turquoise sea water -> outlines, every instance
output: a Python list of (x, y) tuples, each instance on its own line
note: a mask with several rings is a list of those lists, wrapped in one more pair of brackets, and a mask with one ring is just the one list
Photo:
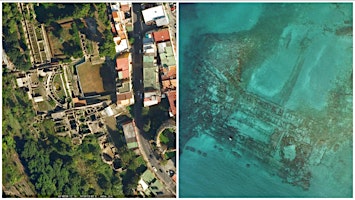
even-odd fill
[(180, 149), (180, 197), (352, 197), (352, 29), (352, 4), (332, 4), (328, 3), (304, 4), (214, 3), (186, 4), (180, 2), (179, 40), (180, 44), (179, 87), (179, 101), (180, 115), (179, 119)]

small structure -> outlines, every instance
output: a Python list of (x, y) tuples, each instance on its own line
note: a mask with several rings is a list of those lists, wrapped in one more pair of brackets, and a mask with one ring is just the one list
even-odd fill
[(129, 149), (134, 149), (138, 148), (138, 145), (136, 137), (136, 129), (134, 121), (130, 122), (129, 122), (122, 125), (123, 130), (125, 137), (127, 145)]
[(128, 79), (130, 77), (129, 60), (130, 53), (125, 53), (117, 57), (116, 62), (116, 69), (118, 72), (118, 78), (121, 79)]
[(168, 66), (172, 66), (176, 65), (176, 62), (172, 46), (170, 41), (166, 42), (162, 42), (158, 43), (158, 50), (160, 57), (162, 66), (163, 65), (164, 67), (164, 65)]
[(167, 41), (171, 40), (170, 39), (169, 30), (167, 29), (163, 29), (159, 31), (157, 31), (152, 33), (154, 40), (157, 43)]
[[(142, 11), (142, 16), (143, 14), (144, 22), (148, 25), (152, 25), (150, 24), (156, 23), (158, 27), (159, 26), (167, 25), (169, 22), (167, 18), (164, 10), (162, 5), (158, 6), (146, 9)], [(157, 21), (158, 19), (158, 23)]]
[(176, 92), (175, 90), (173, 91), (166, 92), (169, 102), (170, 107), (169, 109), (169, 113), (170, 117), (177, 115), (176, 114)]
[(150, 54), (155, 55), (156, 51), (156, 46), (152, 43), (146, 43), (144, 44), (143, 45), (143, 50), (145, 54)]
[(164, 187), (162, 183), (157, 179), (156, 179), (154, 175), (150, 170), (146, 170), (141, 176), (141, 178), (138, 183), (141, 185), (143, 191), (142, 191), (145, 195), (150, 196), (152, 196), (152, 194), (155, 196), (159, 195), (157, 194), (162, 194), (163, 188)]
[(159, 27), (164, 26), (169, 24), (168, 18), (166, 17), (162, 18), (160, 18), (155, 20), (157, 27)]
[(176, 79), (176, 66), (174, 65), (172, 66), (162, 67), (161, 70), (161, 79), (164, 80), (169, 80)]
[(144, 102), (143, 100), (144, 107), (147, 107), (158, 104), (161, 100), (161, 98), (158, 94), (157, 91), (152, 91), (154, 92), (145, 92), (144, 95)]
[(172, 90), (176, 90), (177, 83), (176, 79), (170, 79), (162, 81), (162, 90), (165, 91)]
[(123, 39), (120, 37), (114, 37), (113, 40), (114, 40), (116, 53), (120, 53), (124, 51), (128, 50), (128, 43), (127, 39)]
[(112, 12), (117, 11), (119, 11), (119, 5), (116, 3), (112, 3), (110, 7), (111, 7)]
[(121, 6), (121, 11), (125, 13), (125, 12), (129, 12), (130, 10), (130, 6), (131, 6), (129, 2), (120, 2)]
[(108, 115), (106, 116), (110, 116), (109, 117), (113, 115), (114, 115), (112, 108), (109, 106), (104, 109), (106, 114)]
[(113, 20), (116, 22), (120, 22), (119, 14), (118, 11), (113, 11), (112, 14)]
[(16, 80), (18, 87), (21, 87), (19, 88), (26, 86), (28, 83), (27, 78), (25, 77), (21, 78), (17, 78)]
[(122, 93), (118, 93), (117, 96), (117, 103), (118, 105), (127, 106), (134, 104), (134, 96), (132, 91), (129, 92)]
[(144, 55), (143, 58), (143, 74), (144, 94), (144, 107), (154, 105), (159, 103), (161, 99), (161, 95), (159, 79), (159, 71), (155, 61), (154, 56)]
[(33, 99), (35, 103), (38, 103), (44, 101), (44, 100), (43, 96), (36, 96), (38, 97), (34, 97)]

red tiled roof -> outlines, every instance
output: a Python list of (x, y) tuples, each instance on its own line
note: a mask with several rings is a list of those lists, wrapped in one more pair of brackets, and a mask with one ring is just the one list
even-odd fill
[(168, 29), (164, 29), (156, 32), (151, 33), (153, 34), (154, 41), (158, 43), (158, 42), (162, 42), (165, 41), (170, 40), (170, 38)]
[(170, 92), (166, 92), (167, 96), (169, 101), (170, 109), (173, 115), (176, 115), (176, 91), (168, 91)]
[(163, 90), (170, 89), (176, 89), (176, 79), (171, 79), (173, 80), (166, 80), (162, 81), (162, 84)]
[(163, 71), (162, 80), (168, 80), (172, 78), (176, 78), (176, 66), (170, 66), (167, 68), (164, 67), (162, 71)]
[(121, 11), (126, 12), (128, 12), (130, 9), (128, 4), (124, 5), (121, 5)]
[(118, 71), (122, 71), (122, 75), (124, 79), (129, 77), (130, 73), (129, 75), (129, 62), (128, 55), (130, 54), (126, 54), (121, 57), (118, 57), (116, 60), (116, 70)]
[(117, 94), (117, 101), (120, 101), (132, 98), (133, 95), (132, 92), (125, 92), (127, 93), (123, 93)]
[(129, 78), (129, 74), (130, 76), (129, 71), (127, 68), (127, 70), (123, 70), (122, 73), (122, 78), (124, 79)]
[(113, 11), (112, 13), (112, 17), (115, 19), (118, 18), (118, 12), (117, 11)]

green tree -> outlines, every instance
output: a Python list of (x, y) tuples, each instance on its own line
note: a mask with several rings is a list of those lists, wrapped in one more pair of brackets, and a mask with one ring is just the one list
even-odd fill
[(150, 130), (151, 128), (151, 120), (149, 119), (146, 120), (148, 121), (144, 124), (143, 129), (147, 134)]

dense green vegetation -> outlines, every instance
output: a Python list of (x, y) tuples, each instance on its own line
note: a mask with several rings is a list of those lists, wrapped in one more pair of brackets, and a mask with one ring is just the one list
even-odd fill
[(155, 140), (153, 139), (155, 138), (157, 133), (156, 132), (162, 123), (170, 118), (168, 113), (169, 103), (167, 99), (162, 99), (162, 101), (157, 105), (152, 106), (148, 107), (144, 107), (142, 110), (143, 121), (144, 125), (143, 126), (143, 130), (148, 134), (144, 135), (149, 139)]
[[(104, 32), (105, 38), (104, 42), (100, 43), (99, 42), (99, 47), (100, 57), (107, 56), (112, 59), (114, 59), (116, 55), (115, 44), (114, 46), (113, 40), (113, 36), (111, 32), (110, 33), (110, 28), (107, 28)], [(110, 26), (109, 24), (108, 26)]]
[(17, 7), (16, 3), (3, 3), (3, 16), (2, 20), (3, 36), (3, 47), (6, 53), (14, 64), (18, 69), (26, 70), (30, 68), (31, 66), (29, 53), (30, 51), (27, 46), (24, 37), (24, 33), (21, 24), (21, 15)]
[(69, 34), (72, 36), (70, 40), (66, 41), (62, 44), (63, 46), (63, 52), (69, 59), (72, 55), (72, 57), (77, 58), (83, 57), (83, 53), (81, 48), (79, 34), (78, 30), (77, 23), (72, 23), (72, 27), (69, 31)]
[(4, 187), (12, 186), (19, 182), (25, 177), (21, 171), (21, 167), (16, 164), (18, 157), (15, 150), (16, 144), (14, 137), (20, 137), (23, 135), (30, 135), (30, 129), (23, 129), (20, 127), (29, 127), (31, 124), (35, 115), (33, 111), (30, 103), (27, 99), (27, 96), (25, 92), (21, 90), (15, 90), (13, 89), (15, 78), (11, 75), (4, 75), (3, 78), (3, 91), (2, 118), (3, 118), (2, 125), (2, 168), (3, 166), (2, 175), (2, 182)]
[[(107, 56), (114, 60), (115, 54), (115, 47), (113, 43), (113, 36), (111, 32), (110, 33), (111, 28), (110, 23), (108, 19), (107, 10), (105, 3), (86, 4), (74, 3), (76, 4), (66, 3), (62, 4), (52, 3), (42, 3), (35, 7), (35, 9), (37, 15), (37, 19), (40, 23), (44, 23), (53, 27), (53, 28), (59, 32), (53, 32), (54, 35), (59, 38), (62, 28), (56, 24), (56, 20), (67, 19), (74, 19), (75, 23), (73, 23), (72, 32), (76, 33), (78, 29), (82, 31), (84, 29), (82, 23), (79, 23), (81, 18), (95, 17), (102, 22), (106, 28), (102, 34), (103, 38), (95, 42), (99, 42), (99, 48), (100, 56)], [(70, 41), (63, 43), (63, 52), (66, 56), (71, 55), (76, 58), (78, 57), (82, 57), (82, 52), (80, 55), (80, 44), (79, 37), (72, 33), (73, 37)], [(97, 13), (97, 16), (94, 15)]]
[[(15, 77), (10, 74), (3, 74), (3, 122), (2, 126), (3, 164), (3, 185), (11, 186), (24, 179), (25, 175), (21, 170), (21, 166), (14, 162), (14, 157), (19, 158), (26, 174), (38, 197), (55, 197), (63, 195), (72, 195), (76, 197), (83, 195), (103, 195), (114, 197), (133, 196), (140, 176), (147, 169), (142, 157), (135, 154), (132, 150), (128, 150), (122, 132), (120, 140), (122, 144), (118, 150), (121, 158), (115, 160), (116, 166), (122, 167), (123, 172), (119, 173), (112, 170), (110, 166), (104, 163), (100, 157), (101, 153), (96, 136), (92, 135), (85, 138), (82, 144), (78, 146), (73, 145), (69, 137), (58, 137), (54, 132), (54, 121), (46, 120), (39, 122), (35, 121), (36, 115), (25, 91), (21, 89), (15, 89)], [(45, 23), (47, 27), (53, 27), (51, 32), (63, 47), (62, 51), (66, 56), (83, 57), (77, 31), (85, 28), (79, 18), (96, 17), (106, 28), (104, 32), (101, 26), (103, 41), (99, 43), (100, 55), (115, 58), (115, 49), (107, 15), (105, 3), (89, 4), (65, 4), (44, 3), (39, 5), (34, 4), (36, 18), (39, 23)], [(30, 68), (28, 56), (29, 51), (23, 39), (24, 34), (20, 25), (20, 16), (15, 3), (6, 3), (3, 8), (4, 49), (17, 67), (26, 70)], [(62, 26), (57, 22), (62, 19), (74, 19), (71, 28)], [(56, 79), (58, 91), (62, 90), (58, 75)], [(63, 33), (71, 39), (63, 39)]]
[[(35, 186), (39, 196), (48, 197), (62, 195), (73, 195), (77, 197), (81, 195), (103, 195), (115, 197), (123, 197), (121, 181), (119, 175), (113, 171), (110, 167), (102, 162), (100, 155), (100, 149), (97, 140), (94, 136), (88, 138), (84, 140), (83, 144), (78, 147), (72, 146), (69, 138), (59, 138), (49, 133), (47, 140), (42, 140), (30, 139), (24, 142), (24, 147), (20, 151), (26, 167), (29, 172), (31, 180)], [(47, 124), (45, 129), (50, 132), (48, 129), (51, 125)]]
[(36, 19), (41, 23), (44, 23), (48, 25), (53, 22), (59, 20), (67, 18), (72, 18), (76, 19), (88, 17), (93, 17), (94, 15), (95, 8), (94, 8), (93, 4), (83, 3), (84, 4), (78, 3), (42, 3), (34, 7), (35, 11), (37, 15)]
[(116, 145), (116, 147), (120, 147), (117, 149), (121, 159), (122, 168), (127, 170), (126, 171), (122, 173), (121, 178), (122, 176), (123, 191), (126, 197), (127, 196), (133, 196), (133, 190), (137, 188), (138, 183), (140, 175), (147, 169), (144, 159), (140, 156), (136, 156), (134, 152), (133, 151), (128, 149), (125, 140), (122, 129), (119, 129), (117, 137), (113, 138)]
[[(38, 130), (38, 134), (31, 130), (31, 126), (35, 115), (32, 109), (32, 106), (23, 90), (13, 88), (15, 78), (11, 75), (5, 75), (3, 78), (3, 162), (3, 185), (12, 185), (23, 178), (18, 168), (13, 161), (12, 154), (18, 152), (25, 170), (34, 186), (39, 197), (46, 197), (62, 195), (103, 195), (117, 197), (123, 197), (122, 182), (120, 175), (112, 170), (108, 165), (102, 162), (100, 155), (101, 152), (96, 137), (92, 136), (85, 138), (82, 145), (78, 146), (73, 146), (68, 136), (64, 138), (55, 136), (53, 132), (53, 122), (49, 120), (34, 125)], [(133, 163), (139, 163), (141, 159), (137, 158)], [(124, 156), (122, 160), (127, 162)]]
[(107, 56), (112, 59), (114, 59), (116, 54), (115, 47), (113, 43), (113, 36), (111, 32), (111, 27), (109, 19), (108, 21), (107, 9), (106, 5), (103, 3), (96, 3), (95, 6), (97, 10), (98, 15), (98, 19), (104, 24), (106, 28), (103, 34), (105, 36), (105, 40), (104, 41), (99, 43), (99, 49), (100, 55), (101, 57), (106, 56)]
[(164, 155), (164, 159), (167, 160), (171, 159), (176, 156), (176, 152), (174, 151), (170, 152), (166, 152)]
[(176, 134), (174, 130), (172, 129), (165, 129), (160, 135), (160, 139), (161, 143), (167, 145), (167, 148), (170, 149), (174, 149), (176, 146)]

